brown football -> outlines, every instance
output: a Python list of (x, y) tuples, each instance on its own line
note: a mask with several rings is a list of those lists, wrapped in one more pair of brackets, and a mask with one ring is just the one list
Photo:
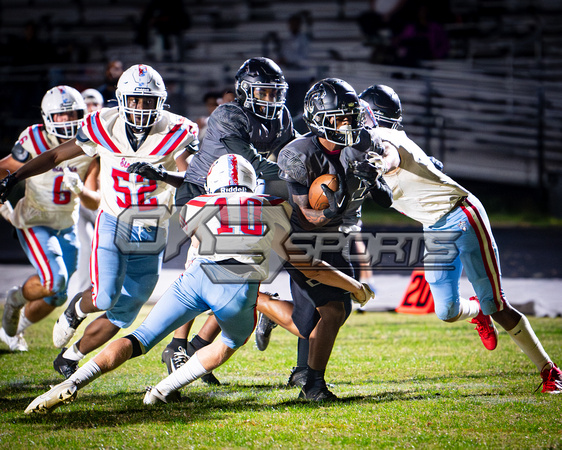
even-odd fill
[(333, 191), (337, 191), (338, 187), (338, 180), (336, 174), (324, 174), (315, 179), (311, 185), (309, 189), (309, 203), (312, 208), (316, 210), (323, 210), (329, 207), (329, 203), (327, 198), (325, 195), (321, 185), (324, 184)]

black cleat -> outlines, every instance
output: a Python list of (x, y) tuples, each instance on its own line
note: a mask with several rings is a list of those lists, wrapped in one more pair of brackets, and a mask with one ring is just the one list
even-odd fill
[[(189, 359), (196, 351), (192, 344), (188, 342), (186, 350), (182, 347), (175, 348), (167, 345), (162, 354), (162, 361), (166, 366), (169, 374), (177, 370), (186, 363)], [(221, 383), (211, 372), (202, 376), (201, 380), (208, 385), (219, 386)]]
[(300, 367), (296, 366), (298, 367), (293, 367), (292, 371), (289, 377), (287, 384), (288, 387), (302, 387), (306, 384), (308, 372), (307, 367)]
[(323, 387), (307, 389), (303, 386), (298, 398), (301, 399), (312, 402), (333, 402), (338, 400), (337, 396), (330, 391), (324, 383)]
[(270, 339), (272, 330), (278, 325), (270, 319), (264, 314), (260, 313), (255, 333), (255, 340), (258, 351), (265, 351), (268, 346)]
[(176, 349), (172, 348), (174, 347), (167, 346), (164, 350), (162, 354), (162, 361), (166, 366), (169, 374), (173, 373), (187, 362), (190, 356), (189, 356), (184, 348), (180, 346)]
[(59, 354), (53, 362), (53, 366), (55, 371), (56, 371), (62, 375), (67, 379), (73, 374), (77, 371), (79, 361), (71, 360), (63, 357), (64, 352), (68, 349), (63, 348)]

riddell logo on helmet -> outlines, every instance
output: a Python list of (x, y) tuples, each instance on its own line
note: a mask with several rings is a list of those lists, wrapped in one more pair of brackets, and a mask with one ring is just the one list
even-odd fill
[(220, 192), (222, 193), (239, 192), (247, 192), (247, 188), (243, 186), (230, 186), (228, 187), (224, 187), (220, 188)]

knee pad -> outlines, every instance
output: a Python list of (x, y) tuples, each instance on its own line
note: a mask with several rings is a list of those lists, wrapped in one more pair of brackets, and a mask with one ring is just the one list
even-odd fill
[(456, 318), (459, 314), (459, 306), (458, 302), (447, 302), (445, 305), (435, 304), (435, 313), (438, 318), (443, 321), (447, 321)]
[(130, 340), (132, 344), (133, 348), (133, 352), (130, 359), (137, 357), (143, 354), (141, 345), (137, 338), (133, 335), (128, 335), (123, 338)]
[(46, 297), (45, 296), (43, 300), (48, 304), (55, 307), (62, 306), (66, 301), (68, 297), (66, 292), (62, 292), (60, 293), (55, 293), (54, 295)]

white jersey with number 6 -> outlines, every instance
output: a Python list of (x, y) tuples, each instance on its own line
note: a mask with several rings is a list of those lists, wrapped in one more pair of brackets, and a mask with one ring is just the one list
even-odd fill
[[(63, 183), (64, 168), (77, 173), (84, 182), (87, 170), (92, 161), (90, 157), (84, 155), (64, 162), (43, 174), (26, 179), (26, 188), (25, 197), (18, 202), (11, 217), (12, 224), (17, 228), (21, 229), (36, 226), (44, 226), (58, 230), (67, 228), (76, 224), (78, 217), (79, 197), (67, 189)], [(20, 135), (18, 142), (29, 155), (33, 158), (59, 145), (57, 138), (47, 133), (43, 125), (33, 125), (24, 130)]]

